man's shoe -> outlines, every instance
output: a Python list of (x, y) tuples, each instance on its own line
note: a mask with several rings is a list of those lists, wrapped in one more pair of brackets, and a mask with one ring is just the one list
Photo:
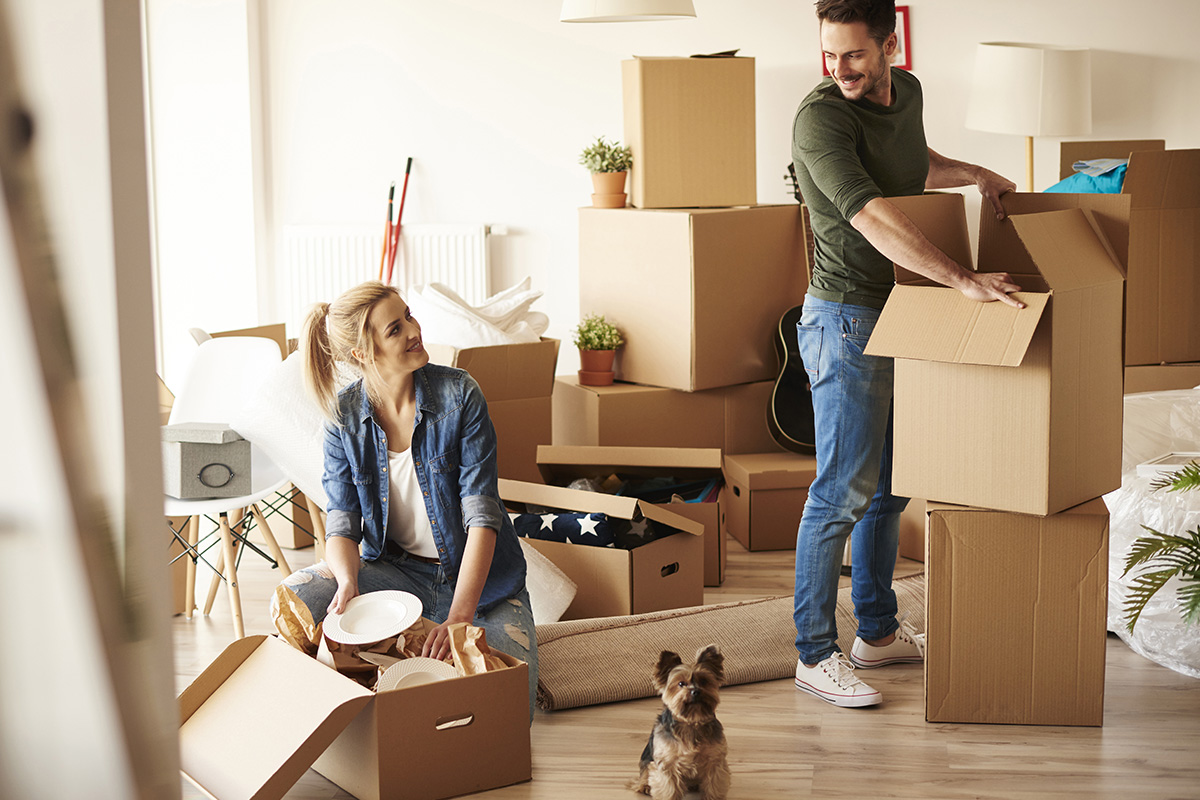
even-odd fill
[(854, 675), (854, 668), (842, 652), (836, 652), (813, 667), (806, 666), (801, 660), (797, 665), (795, 684), (797, 688), (839, 707), (860, 707), (878, 704), (882, 699), (881, 694)]
[(881, 646), (873, 646), (857, 636), (851, 648), (850, 660), (856, 668), (870, 669), (898, 663), (920, 663), (924, 661), (925, 634), (917, 634), (904, 617), (899, 620), (900, 627), (895, 633), (895, 638), (891, 643)]

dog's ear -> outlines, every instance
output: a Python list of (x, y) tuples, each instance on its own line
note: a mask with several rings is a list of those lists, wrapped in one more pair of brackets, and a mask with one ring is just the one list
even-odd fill
[(654, 674), (654, 685), (655, 689), (661, 692), (667, 685), (667, 680), (672, 670), (677, 666), (682, 665), (682, 659), (678, 654), (668, 651), (661, 651)]
[(696, 658), (697, 665), (708, 670), (720, 681), (724, 679), (723, 664), (724, 659), (717, 645), (713, 644), (705, 647), (698, 651)]

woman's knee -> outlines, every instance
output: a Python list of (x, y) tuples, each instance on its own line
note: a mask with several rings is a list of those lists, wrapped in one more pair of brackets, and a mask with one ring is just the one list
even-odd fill
[(322, 621), (331, 600), (336, 592), (337, 582), (330, 567), (323, 561), (312, 566), (294, 572), (282, 581), (281, 585), (287, 588), (299, 598), (309, 610), (315, 623)]

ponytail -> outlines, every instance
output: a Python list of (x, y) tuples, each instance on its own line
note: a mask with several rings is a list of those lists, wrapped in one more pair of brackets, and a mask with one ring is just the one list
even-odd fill
[(322, 302), (313, 306), (306, 317), (303, 327), (303, 340), (305, 351), (303, 363), (305, 384), (324, 416), (334, 422), (338, 422), (334, 358), (331, 348), (326, 324), (330, 308), (330, 303)]

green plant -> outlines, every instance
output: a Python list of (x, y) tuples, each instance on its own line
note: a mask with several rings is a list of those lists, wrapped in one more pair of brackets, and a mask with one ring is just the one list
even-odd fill
[[(1200, 622), (1200, 526), (1182, 535), (1167, 534), (1146, 526), (1140, 526), (1151, 535), (1138, 538), (1126, 559), (1123, 577), (1138, 565), (1146, 565), (1150, 570), (1143, 571), (1134, 578), (1124, 605), (1127, 629), (1131, 632), (1150, 598), (1173, 577), (1180, 577), (1180, 586), (1177, 593), (1184, 621), (1190, 623)], [(1179, 470), (1152, 482), (1151, 490), (1186, 491), (1200, 488), (1200, 465), (1194, 461)]]
[(581, 322), (572, 330), (573, 342), (576, 347), (581, 350), (615, 350), (625, 343), (617, 327), (600, 314), (589, 314), (584, 316)]
[(632, 164), (632, 157), (630, 148), (622, 145), (618, 142), (607, 142), (604, 137), (600, 135), (594, 143), (583, 150), (580, 156), (579, 163), (587, 168), (591, 173), (614, 172), (628, 171)]

